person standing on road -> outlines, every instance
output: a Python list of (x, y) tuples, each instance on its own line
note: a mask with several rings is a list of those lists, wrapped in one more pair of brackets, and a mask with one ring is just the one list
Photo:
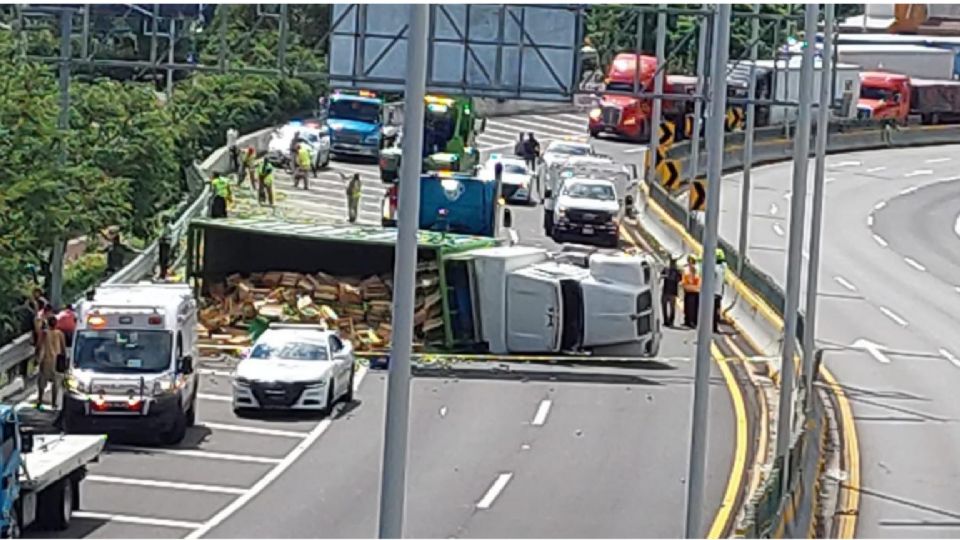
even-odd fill
[(518, 157), (520, 157), (526, 160), (527, 159), (526, 148), (527, 148), (526, 143), (524, 139), (524, 135), (522, 132), (518, 134), (518, 140), (514, 147), (514, 154)]
[(74, 334), (76, 330), (77, 320), (77, 316), (72, 305), (68, 305), (56, 315), (56, 327), (64, 336), (65, 347), (72, 347)]
[(38, 386), (37, 409), (43, 405), (43, 395), (48, 384), (52, 382), (52, 393), (51, 406), (56, 409), (59, 396), (59, 379), (57, 371), (58, 363), (63, 363), (65, 359), (66, 345), (63, 333), (57, 329), (57, 318), (51, 315), (44, 323), (42, 345), (38, 363)]
[(725, 284), (725, 278), (726, 264), (724, 251), (720, 248), (716, 248), (715, 269), (714, 305), (713, 328), (714, 333), (719, 333), (719, 324), (721, 317), (721, 307)]
[(224, 218), (228, 217), (227, 210), (229, 202), (232, 202), (232, 192), (229, 181), (222, 173), (215, 173), (211, 180), (211, 184), (213, 193), (210, 216), (213, 218)]
[(161, 280), (166, 279), (170, 264), (170, 259), (172, 250), (173, 238), (173, 234), (169, 216), (164, 216), (163, 221), (163, 226), (158, 243), (158, 259), (159, 269), (158, 276)]
[(524, 143), (524, 158), (528, 168), (532, 173), (536, 173), (536, 166), (541, 150), (539, 141), (537, 141), (533, 132), (528, 132), (528, 139)]
[(302, 141), (299, 131), (295, 132), (290, 144), (289, 152), (289, 156), (290, 174), (296, 174), (297, 155), (297, 151), (299, 146)]
[(270, 207), (274, 207), (274, 195), (273, 191), (274, 175), (274, 168), (265, 158), (261, 158), (256, 167), (255, 176), (257, 177), (258, 189), (258, 203), (262, 204), (267, 200)]
[[(359, 207), (361, 199), (362, 187), (361, 179), (359, 173), (354, 173), (347, 182), (346, 191), (348, 210), (348, 219), (350, 223), (355, 223), (358, 217)], [(347, 180), (347, 175), (340, 173), (342, 179)]]
[(684, 325), (690, 328), (697, 328), (701, 279), (697, 269), (696, 259), (691, 254), (687, 260), (687, 264), (684, 269), (681, 283), (684, 290)]
[(229, 149), (231, 168), (231, 170), (239, 175), (240, 171), (240, 150), (237, 143), (239, 134), (237, 130), (233, 128), (229, 128), (226, 133), (227, 143)]
[(667, 267), (661, 272), (662, 283), (661, 307), (664, 319), (664, 325), (672, 327), (674, 324), (677, 298), (678, 294), (681, 275), (676, 263), (676, 259), (670, 257)]
[(241, 170), (238, 176), (237, 187), (241, 186), (246, 178), (249, 177), (253, 191), (257, 191), (256, 176), (255, 171), (256, 151), (252, 145), (245, 148), (241, 162)]
[(308, 176), (311, 166), (311, 158), (309, 150), (304, 142), (297, 146), (296, 157), (296, 172), (294, 176), (294, 188), (298, 187), (299, 183), (303, 182), (303, 189), (308, 190)]

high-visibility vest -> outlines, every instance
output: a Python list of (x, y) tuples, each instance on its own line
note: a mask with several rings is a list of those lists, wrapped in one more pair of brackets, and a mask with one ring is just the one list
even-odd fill
[(230, 192), (229, 181), (222, 176), (216, 176), (211, 182), (215, 195), (225, 199), (229, 198)]
[(246, 151), (243, 155), (243, 163), (246, 168), (252, 166), (255, 160), (256, 156), (255, 152)]
[(361, 196), (361, 183), (352, 179), (348, 184), (347, 191), (348, 196), (353, 199), (359, 199)]
[(699, 274), (695, 274), (689, 271), (690, 270), (686, 268), (682, 276), (681, 283), (684, 291), (691, 292), (699, 292), (701, 284), (701, 279)]
[(302, 168), (306, 169), (310, 167), (311, 157), (309, 151), (304, 144), (301, 144), (298, 151), (297, 159), (298, 165)]
[(273, 168), (266, 160), (262, 160), (259, 165), (257, 169), (257, 173), (263, 183), (268, 186), (271, 186), (273, 182)]

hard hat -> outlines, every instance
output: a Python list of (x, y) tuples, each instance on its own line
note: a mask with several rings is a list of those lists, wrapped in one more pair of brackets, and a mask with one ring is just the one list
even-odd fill
[(724, 262), (725, 260), (725, 255), (723, 249), (718, 247), (715, 253), (717, 262)]

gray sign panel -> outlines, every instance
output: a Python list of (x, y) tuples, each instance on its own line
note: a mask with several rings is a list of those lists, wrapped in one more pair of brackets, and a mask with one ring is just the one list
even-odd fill
[[(463, 94), (482, 97), (562, 101), (571, 101), (578, 87), (580, 46), (583, 38), (583, 9), (576, 5), (431, 5), (430, 39), (427, 89), (433, 92)], [(405, 84), (406, 58), (409, 6), (401, 4), (334, 4), (329, 63), (330, 79), (332, 87), (365, 88), (388, 91), (402, 91)]]

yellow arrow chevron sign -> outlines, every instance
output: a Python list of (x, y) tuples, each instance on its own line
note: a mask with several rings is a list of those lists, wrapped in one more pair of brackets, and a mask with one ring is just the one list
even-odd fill
[[(662, 148), (658, 148), (656, 153), (655, 162), (655, 166), (658, 167), (666, 160), (666, 156), (665, 152)], [(650, 155), (647, 151), (644, 158), (644, 169), (649, 171), (650, 163)]]
[(681, 166), (679, 161), (675, 160), (664, 160), (657, 168), (657, 174), (661, 185), (669, 191), (673, 191), (679, 188), (681, 184)]
[(706, 203), (706, 181), (702, 179), (696, 179), (691, 185), (689, 196), (689, 209), (692, 211), (705, 211)]
[(725, 126), (728, 131), (736, 131), (744, 129), (745, 119), (743, 108), (734, 106), (727, 109), (725, 117)]
[(659, 127), (659, 143), (658, 145), (661, 149), (670, 147), (674, 142), (676, 138), (676, 127), (674, 122), (668, 120), (661, 123)]

